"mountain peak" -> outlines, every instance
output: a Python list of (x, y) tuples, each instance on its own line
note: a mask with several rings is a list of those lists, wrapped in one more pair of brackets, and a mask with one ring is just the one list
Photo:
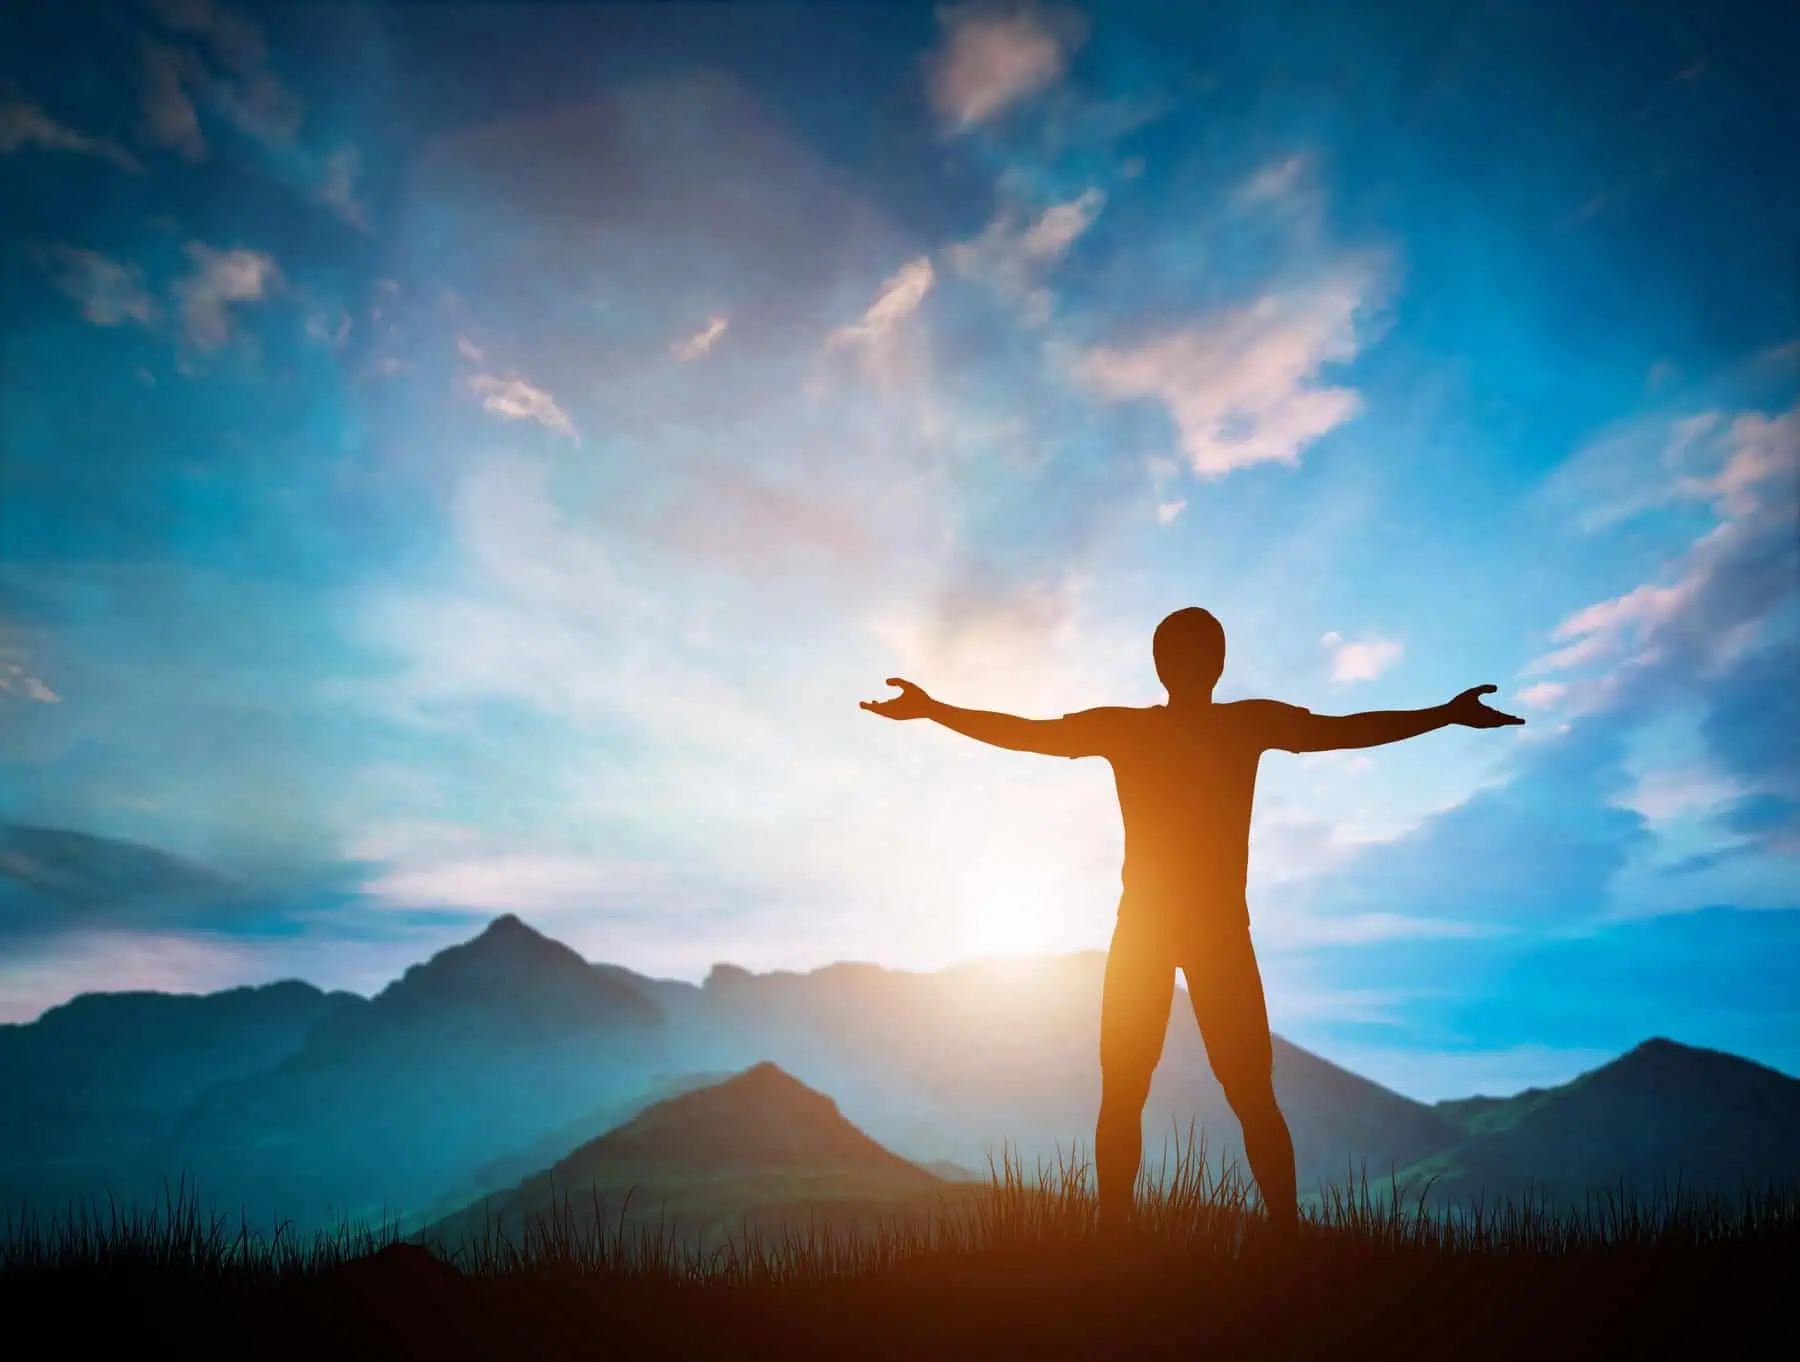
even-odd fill
[(539, 932), (511, 913), (493, 919), (477, 936), (448, 947), (413, 967), (376, 997), (374, 1017), (441, 1014), (443, 1008), (475, 1008), (518, 1024), (528, 1017), (563, 1023), (609, 1023), (641, 1027), (661, 1024), (661, 1008), (626, 982), (598, 971), (570, 947)]
[(515, 914), (507, 913), (493, 918), (482, 931), (468, 944), (475, 944), (485, 941), (494, 943), (534, 941), (560, 945), (527, 924)]
[(791, 1167), (858, 1169), (930, 1184), (932, 1176), (878, 1144), (842, 1115), (834, 1101), (774, 1064), (764, 1060), (714, 1085), (691, 1090), (649, 1107), (625, 1125), (576, 1150), (556, 1169), (559, 1186), (592, 1180), (607, 1167), (659, 1168), (684, 1174), (731, 1169)]

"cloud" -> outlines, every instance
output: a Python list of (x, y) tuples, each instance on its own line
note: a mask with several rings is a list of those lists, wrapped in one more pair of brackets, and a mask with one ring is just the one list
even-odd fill
[(858, 322), (837, 328), (827, 337), (826, 350), (860, 346), (872, 372), (879, 374), (887, 372), (890, 340), (902, 322), (916, 311), (935, 283), (936, 275), (929, 256), (920, 256), (908, 262), (883, 282), (877, 299), (867, 308)]
[(305, 327), (308, 337), (339, 350), (343, 349), (349, 342), (353, 328), (353, 320), (349, 313), (340, 309), (334, 323), (326, 310), (313, 310), (306, 318)]
[(992, 118), (1008, 106), (1055, 83), (1066, 72), (1069, 55), (1085, 38), (1084, 25), (1064, 11), (1048, 12), (1029, 7), (1001, 8), (987, 5), (968, 4), (940, 9), (938, 18), (946, 39), (930, 60), (927, 79), (929, 97), (935, 110), (959, 133)]
[(55, 704), (61, 703), (61, 698), (42, 680), (26, 671), (22, 663), (9, 661), (0, 656), (0, 696), (16, 696), (24, 700), (38, 703)]
[(1329, 881), (1303, 885), (1300, 898), (1333, 915), (1372, 912), (1474, 923), (1547, 925), (1593, 919), (1603, 910), (1611, 881), (1652, 838), (1641, 815), (1610, 802), (1622, 744), (1617, 732), (1589, 727), (1519, 752), (1511, 781), (1484, 788), (1452, 808), (1433, 813), (1397, 839), (1362, 844), (1343, 860)]
[(87, 136), (55, 121), (36, 105), (22, 100), (15, 99), (0, 106), (0, 155), (10, 155), (28, 146), (48, 151), (61, 151), (98, 157), (129, 173), (146, 174), (144, 165), (128, 152), (110, 140)]
[(1312, 162), (1308, 153), (1297, 153), (1261, 167), (1239, 186), (1236, 192), (1237, 201), (1243, 206), (1291, 203), (1308, 192)]
[(144, 286), (142, 270), (85, 249), (58, 247), (52, 254), (64, 266), (57, 280), (58, 286), (79, 304), (84, 318), (94, 325), (108, 327), (130, 322), (142, 326), (154, 325), (160, 315), (160, 308)]
[(675, 342), (671, 347), (671, 352), (680, 360), (691, 361), (707, 353), (725, 333), (728, 327), (729, 318), (721, 313), (709, 318), (705, 327), (693, 335)]
[(984, 281), (1009, 301), (1022, 306), (1027, 320), (1038, 325), (1048, 320), (1051, 299), (1040, 278), (1094, 222), (1106, 202), (1104, 192), (1091, 187), (1075, 198), (1046, 208), (1034, 219), (1020, 226), (1012, 209), (1003, 209), (976, 239), (947, 246), (944, 254), (946, 262), (960, 275)]
[(1517, 694), (1517, 702), (1523, 707), (1540, 709), (1552, 707), (1567, 693), (1569, 688), (1565, 683), (1553, 682), (1539, 682), (1521, 689)]
[(361, 169), (361, 153), (353, 146), (344, 146), (335, 150), (325, 158), (321, 168), (321, 181), (316, 191), (317, 198), (346, 222), (360, 230), (368, 230), (367, 213), (355, 196), (355, 185)]
[(253, 72), (262, 66), (266, 53), (265, 44), (260, 30), (254, 22), (229, 7), (210, 0), (149, 0), (148, 7), (165, 27), (176, 32), (207, 39), (216, 59), (235, 72)]
[(1615, 799), (1618, 806), (1635, 811), (1651, 824), (1660, 824), (1696, 811), (1712, 809), (1733, 802), (1745, 793), (1744, 787), (1736, 780), (1706, 766), (1690, 766), (1681, 768), (1640, 771), (1631, 787)]
[[(1777, 854), (1800, 849), (1800, 712), (1792, 679), (1800, 667), (1800, 644), (1793, 635), (1800, 616), (1800, 544), (1793, 531), (1800, 512), (1800, 408), (1777, 414), (1750, 411), (1663, 422), (1666, 438), (1611, 445), (1610, 461), (1634, 449), (1645, 477), (1657, 476), (1668, 499), (1709, 507), (1713, 522), (1670, 558), (1655, 579), (1573, 610), (1551, 632), (1558, 647), (1527, 665), (1527, 673), (1552, 673), (1564, 711), (1591, 729), (1629, 731), (1664, 713), (1695, 715), (1717, 791), (1729, 787), (1745, 804), (1725, 820), (1728, 829)], [(1552, 479), (1562, 492), (1584, 485), (1615, 510), (1609, 524), (1648, 513), (1650, 504), (1621, 512), (1613, 492), (1625, 482), (1615, 463), (1596, 463), (1591, 447), (1574, 456), (1575, 473), (1560, 470)]]
[(362, 885), (364, 893), (390, 907), (468, 909), (488, 913), (504, 912), (589, 914), (620, 906), (642, 907), (649, 892), (660, 889), (669, 877), (667, 868), (654, 862), (617, 861), (574, 854), (481, 850), (472, 854), (396, 865), (380, 871)]
[(1158, 523), (1165, 526), (1173, 523), (1188, 504), (1184, 498), (1175, 500), (1159, 502), (1156, 508), (1156, 516)]
[(1347, 683), (1375, 680), (1403, 656), (1403, 646), (1398, 642), (1376, 639), (1354, 642), (1347, 641), (1334, 631), (1321, 637), (1320, 643), (1331, 655), (1331, 677), (1334, 682)]
[(208, 151), (191, 93), (207, 79), (204, 68), (195, 56), (178, 48), (146, 39), (142, 48), (142, 137), (152, 145), (173, 149), (190, 161), (202, 159)]
[(1309, 289), (1267, 294), (1250, 305), (1222, 311), (1189, 326), (1158, 334), (1126, 347), (1091, 347), (1076, 363), (1077, 377), (1110, 402), (1151, 398), (1163, 403), (1174, 423), (1182, 451), (1196, 475), (1211, 479), (1261, 462), (1296, 463), (1306, 446), (1359, 414), (1362, 400), (1353, 389), (1318, 384), (1322, 365), (1354, 359), (1361, 346), (1355, 322), (1370, 300), (1371, 280), (1363, 270), (1344, 267)]
[(200, 350), (216, 350), (233, 338), (232, 306), (258, 302), (283, 284), (281, 272), (272, 255), (244, 248), (216, 250), (197, 241), (188, 243), (187, 252), (194, 266), (193, 271), (175, 284), (174, 289), (187, 338)]
[[(260, 28), (250, 19), (210, 0), (154, 0), (150, 7), (169, 33), (205, 46), (210, 61), (196, 49), (146, 37), (142, 45), (142, 137), (152, 145), (170, 148), (192, 161), (202, 159), (209, 151), (198, 113), (202, 106), (291, 165), (303, 113), (301, 102), (266, 66), (266, 46)], [(333, 202), (342, 172), (328, 156), (318, 176), (320, 201)]]
[(580, 438), (571, 419), (550, 394), (520, 378), (502, 378), (482, 373), (469, 379), (470, 388), (481, 396), (483, 406), (487, 411), (507, 419), (533, 421), (553, 431), (567, 436), (579, 444)]
[[(1619, 688), (1641, 673), (1656, 685), (1718, 667), (1749, 642), (1762, 621), (1794, 595), (1795, 474), (1800, 474), (1800, 407), (1775, 416), (1749, 410), (1729, 419), (1715, 412), (1667, 423), (1665, 441), (1619, 440), (1584, 449), (1550, 479), (1560, 500), (1584, 488), (1609, 510), (1600, 524), (1617, 524), (1671, 500), (1710, 505), (1716, 522), (1670, 562), (1663, 581), (1648, 581), (1569, 613), (1550, 636), (1561, 646), (1527, 664), (1526, 674), (1567, 672), (1606, 664), (1614, 670), (1584, 690), (1588, 704), (1620, 703)], [(1634, 452), (1646, 479), (1660, 473), (1658, 492), (1627, 504), (1616, 500), (1613, 490), (1622, 485), (1623, 452)], [(1585, 528), (1596, 523), (1585, 509), (1578, 518)], [(1645, 454), (1655, 457), (1655, 468), (1642, 469)]]
[(1543, 500), (1554, 510), (1568, 515), (1582, 532), (1598, 532), (1672, 501), (1676, 485), (1669, 472), (1687, 458), (1694, 446), (1718, 427), (1718, 413), (1703, 412), (1677, 420), (1661, 415), (1639, 417), (1612, 427), (1587, 443), (1557, 468), (1543, 488)]

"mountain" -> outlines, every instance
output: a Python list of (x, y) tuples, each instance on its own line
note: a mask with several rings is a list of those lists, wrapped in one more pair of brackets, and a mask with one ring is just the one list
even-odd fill
[(408, 1218), (408, 1227), (428, 1225), (476, 1201), (511, 1188), (525, 1178), (562, 1158), (567, 1152), (603, 1132), (624, 1124), (649, 1106), (667, 1098), (724, 1081), (729, 1073), (711, 1072), (654, 1075), (630, 1096), (614, 1098), (542, 1133), (525, 1146), (480, 1163), (416, 1216)]
[[(1030, 1166), (1089, 1148), (1101, 1090), (1097, 1048), (1105, 956), (1095, 953), (979, 962), (923, 974), (848, 963), (803, 974), (754, 974), (725, 965), (714, 970), (700, 991), (717, 1034), (756, 1046), (804, 1081), (834, 1094), (852, 1120), (878, 1140), (913, 1157), (984, 1169), (1008, 1150)], [(1293, 1132), (1302, 1189), (1341, 1179), (1357, 1163), (1386, 1172), (1423, 1159), (1462, 1138), (1456, 1123), (1433, 1109), (1343, 1070), (1277, 1037), (1274, 1080)], [(1241, 1158), (1241, 1132), (1212, 1073), (1184, 990), (1178, 989), (1145, 1117), (1145, 1149), (1153, 1164), (1193, 1130), (1204, 1136), (1213, 1163)], [(720, 1058), (711, 1068), (750, 1061), (742, 1053)]]
[(406, 973), (363, 1006), (327, 1020), (292, 1054), (262, 1073), (214, 1087), (193, 1104), (154, 1155), (163, 1168), (185, 1166), (220, 1204), (258, 1216), (283, 1215), (304, 1226), (342, 1215), (384, 1215), (428, 1206), (483, 1163), (524, 1147), (559, 1126), (631, 1098), (664, 1065), (661, 1010), (646, 997), (509, 915), (498, 919), (473, 940), (443, 950)]
[(0, 1025), (0, 1202), (15, 1207), (28, 1200), (60, 1201), (65, 1194), (89, 1194), (134, 1163), (146, 1149), (165, 1136), (180, 1112), (211, 1086), (271, 1069), (298, 1049), (313, 1029), (367, 1005), (364, 999), (348, 993), (326, 993), (308, 984), (289, 981), (200, 996), (141, 992), (83, 995), (50, 1010), (29, 1025)]
[(915, 1216), (932, 1208), (948, 1189), (942, 1180), (884, 1148), (846, 1120), (831, 1098), (799, 1082), (772, 1063), (762, 1062), (722, 1082), (653, 1104), (626, 1124), (587, 1143), (511, 1190), (440, 1222), (427, 1233), (450, 1244), (463, 1237), (499, 1232), (515, 1240), (565, 1207), (589, 1230), (596, 1214), (604, 1215), (609, 1232), (622, 1214), (626, 1228), (655, 1226), (683, 1239), (711, 1242), (746, 1227), (800, 1224), (838, 1228), (891, 1216)]
[[(524, 1181), (666, 1100), (769, 1060), (791, 1082), (834, 1098), (841, 1118), (877, 1144), (920, 1164), (983, 1170), (1007, 1153), (1031, 1166), (1088, 1150), (1100, 1093), (1097, 1041), (1104, 959), (1099, 953), (983, 961), (923, 974), (849, 962), (807, 972), (754, 973), (722, 963), (699, 985), (648, 978), (617, 965), (593, 964), (510, 915), (414, 967), (370, 1000), (288, 984), (194, 998), (135, 995), (84, 996), (26, 1026), (0, 1028), (0, 1192), (8, 1205), (58, 1209), (67, 1201), (152, 1196), (185, 1174), (219, 1210), (309, 1228), (349, 1216), (399, 1214), (419, 1225)], [(1365, 1168), (1371, 1180), (1436, 1178), (1437, 1200), (1553, 1183), (1560, 1197), (1623, 1179), (1652, 1190), (1665, 1179), (1734, 1188), (1743, 1177), (1800, 1180), (1795, 1164), (1795, 1080), (1733, 1057), (1657, 1040), (1563, 1087), (1427, 1106), (1385, 1089), (1276, 1037), (1274, 1080), (1295, 1141), (1302, 1194)], [(1154, 1172), (1171, 1140), (1197, 1129), (1214, 1164), (1239, 1157), (1240, 1132), (1213, 1078), (1185, 996), (1178, 990), (1145, 1120), (1145, 1153)]]
[(1656, 1038), (1564, 1085), (1500, 1099), (1478, 1098), (1441, 1104), (1439, 1109), (1461, 1126), (1467, 1137), (1454, 1147), (1405, 1171), (1403, 1180), (1420, 1187), (1433, 1178), (1432, 1198), (1440, 1206), (1531, 1194), (1580, 1205), (1590, 1193), (1626, 1190), (1653, 1197), (1666, 1188), (1735, 1198), (1747, 1187), (1800, 1184), (1800, 1081), (1733, 1055)]

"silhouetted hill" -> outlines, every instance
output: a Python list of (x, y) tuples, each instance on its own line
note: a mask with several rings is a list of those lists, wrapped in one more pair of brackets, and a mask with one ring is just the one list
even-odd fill
[(842, 1223), (883, 1213), (916, 1213), (945, 1187), (940, 1179), (882, 1147), (845, 1119), (831, 1098), (806, 1086), (771, 1063), (763, 1062), (721, 1082), (654, 1104), (617, 1129), (591, 1140), (519, 1186), (434, 1226), (432, 1234), (447, 1239), (491, 1229), (513, 1236), (566, 1204), (580, 1219), (593, 1216), (596, 1202), (618, 1213), (632, 1197), (638, 1221), (653, 1220), (679, 1235), (706, 1238), (746, 1223), (777, 1223), (783, 1216)]
[(307, 984), (289, 981), (204, 995), (174, 995), (146, 992), (81, 995), (25, 1025), (0, 1025), (0, 1200), (9, 1205), (65, 1193), (87, 1194), (120, 1174), (164, 1134), (177, 1114), (210, 1086), (267, 1070), (298, 1049), (315, 1026), (368, 1005), (364, 999), (348, 993), (325, 993)]
[(318, 1026), (295, 1053), (264, 1073), (214, 1088), (192, 1106), (158, 1154), (166, 1166), (182, 1160), (223, 1202), (312, 1224), (331, 1206), (340, 1213), (401, 1213), (431, 1204), (472, 1170), (594, 1110), (628, 1099), (662, 1065), (661, 1009), (621, 981), (595, 970), (569, 949), (507, 915), (467, 942), (447, 948), (411, 969), (364, 1006)]
[(663, 1023), (662, 1011), (648, 997), (615, 975), (599, 971), (568, 947), (543, 935), (510, 914), (495, 919), (476, 937), (438, 952), (377, 994), (367, 1007), (320, 1031), (312, 1040), (312, 1049), (394, 1043), (417, 1033), (437, 1045), (461, 1032), (482, 1043), (554, 1040), (572, 1030), (651, 1032)]
[(1731, 1054), (1656, 1038), (1564, 1085), (1502, 1099), (1480, 1098), (1442, 1105), (1470, 1135), (1460, 1145), (1407, 1171), (1408, 1179), (1438, 1178), (1433, 1195), (1444, 1204), (1523, 1194), (1528, 1188), (1558, 1200), (1580, 1202), (1591, 1191), (1629, 1189), (1648, 1196), (1673, 1187), (1734, 1197), (1746, 1186), (1800, 1185), (1800, 1081)]

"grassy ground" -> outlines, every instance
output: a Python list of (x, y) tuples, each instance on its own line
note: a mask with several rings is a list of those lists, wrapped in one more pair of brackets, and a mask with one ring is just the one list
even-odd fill
[(799, 1223), (702, 1251), (626, 1223), (607, 1209), (567, 1204), (513, 1240), (491, 1234), (429, 1251), (386, 1230), (348, 1229), (303, 1240), (202, 1217), (179, 1188), (157, 1212), (73, 1215), (53, 1225), (13, 1224), (0, 1250), (0, 1312), (10, 1338), (85, 1357), (123, 1348), (241, 1357), (469, 1357), (998, 1358), (1247, 1356), (1644, 1357), (1699, 1346), (1709, 1358), (1749, 1353), (1759, 1334), (1793, 1319), (1784, 1297), (1800, 1264), (1800, 1196), (1770, 1192), (1729, 1204), (1671, 1194), (1649, 1203), (1603, 1197), (1577, 1217), (1521, 1203), (1427, 1217), (1364, 1184), (1327, 1193), (1292, 1246), (1268, 1245), (1244, 1186), (1231, 1174), (1215, 1182), (1193, 1158), (1144, 1198), (1140, 1224), (1123, 1236), (1100, 1236), (1084, 1168), (998, 1169), (987, 1190), (946, 1202), (941, 1215), (837, 1231)]

